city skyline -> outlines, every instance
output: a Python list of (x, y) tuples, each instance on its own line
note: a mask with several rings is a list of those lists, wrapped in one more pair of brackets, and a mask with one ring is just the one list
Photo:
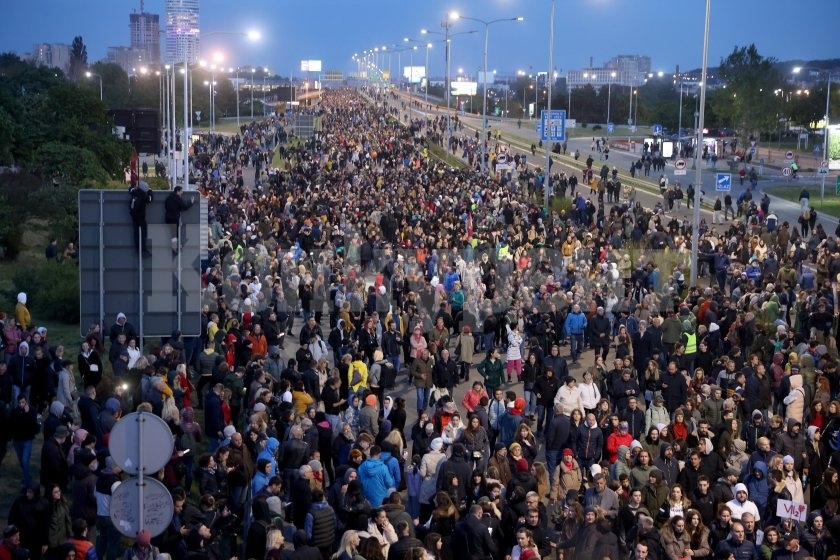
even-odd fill
[[(221, 52), (223, 66), (251, 65), (268, 67), (282, 75), (300, 75), (300, 60), (323, 60), (323, 70), (342, 70), (346, 75), (357, 70), (351, 56), (364, 50), (401, 43), (404, 37), (434, 43), (443, 40), (443, 34), (420, 35), (421, 27), (437, 32), (449, 12), (456, 11), (466, 16), (488, 20), (524, 16), (523, 22), (500, 22), (489, 27), (489, 68), (507, 76), (522, 70), (545, 71), (548, 64), (548, 20), (551, 3), (547, 0), (486, 0), (479, 11), (465, 0), (429, 0), (423, 3), (367, 0), (365, 9), (358, 9), (338, 0), (284, 0), (275, 4), (266, 0), (242, 0), (234, 11), (222, 0), (194, 0), (200, 4), (201, 58), (210, 59), (213, 53)], [(613, 56), (634, 54), (651, 57), (651, 71), (673, 73), (677, 65), (682, 72), (698, 68), (701, 62), (703, 1), (681, 6), (678, 16), (666, 2), (646, 12), (627, 0), (583, 0), (557, 3), (554, 64), (557, 73), (603, 67)], [(90, 63), (105, 59), (109, 47), (130, 46), (129, 14), (140, 11), (140, 1), (86, 0), (58, 18), (42, 18), (43, 14), (60, 11), (60, 0), (38, 0), (28, 3), (13, 3), (5, 8), (7, 27), (0, 36), (0, 51), (23, 55), (42, 43), (71, 43), (74, 36), (84, 37)], [(709, 64), (715, 66), (737, 46), (755, 43), (762, 56), (786, 60), (818, 60), (840, 56), (823, 33), (806, 34), (779, 41), (779, 36), (789, 4), (780, 0), (767, 0), (758, 11), (744, 5), (713, 1)], [(474, 34), (454, 38), (452, 45), (452, 69), (461, 68), (468, 74), (476, 74), (483, 62), (484, 25), (473, 21), (455, 21), (449, 29), (452, 34), (475, 29)], [(824, 21), (840, 20), (840, 3), (822, 0), (801, 3), (799, 9), (810, 9)], [(433, 43), (429, 57), (429, 74), (436, 77), (444, 73), (444, 49)], [(165, 27), (167, 0), (145, 0), (144, 12), (160, 15), (162, 32)], [(243, 32), (259, 30), (261, 41), (252, 42), (219, 32)], [(413, 56), (415, 66), (425, 65), (425, 48), (420, 46)], [(397, 56), (381, 59), (397, 75)], [(400, 58), (403, 67), (409, 66), (409, 52)], [(39, 25), (26, 25), (26, 21), (39, 21)], [(602, 32), (593, 22), (601, 22)]]

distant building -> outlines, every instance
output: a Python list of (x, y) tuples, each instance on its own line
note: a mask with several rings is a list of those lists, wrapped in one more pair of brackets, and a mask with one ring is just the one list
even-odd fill
[(130, 14), (130, 49), (143, 50), (147, 52), (146, 60), (148, 64), (159, 64), (160, 60), (160, 18), (158, 14), (153, 14), (144, 12)]
[(32, 51), (29, 58), (37, 65), (59, 68), (66, 73), (69, 71), (71, 55), (71, 46), (67, 44), (57, 43), (42, 43), (33, 45)]
[(129, 75), (134, 74), (136, 68), (144, 67), (148, 67), (155, 63), (150, 59), (149, 50), (130, 47), (109, 47), (105, 59), (109, 63), (113, 63), (118, 65)]
[(170, 63), (184, 62), (185, 56), (189, 63), (197, 62), (199, 54), (200, 27), (199, 22), (199, 0), (166, 0), (166, 49), (165, 62)]
[(589, 84), (598, 89), (609, 84), (619, 86), (639, 86), (645, 82), (651, 67), (651, 60), (649, 56), (631, 55), (620, 55), (610, 59), (604, 66), (599, 68), (593, 67), (590, 61), (590, 68), (568, 71), (567, 80), (569, 87), (574, 88), (582, 87)]

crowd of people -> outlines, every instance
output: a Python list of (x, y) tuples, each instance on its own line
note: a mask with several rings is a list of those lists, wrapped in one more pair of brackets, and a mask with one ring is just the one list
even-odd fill
[[(145, 342), (124, 313), (107, 326), (92, 325), (73, 359), (30, 314), (25, 292), (3, 322), (0, 370), (0, 463), (10, 442), (18, 459), (20, 487), (0, 543), (0, 559), (200, 559), (413, 560), (566, 558), (826, 559), (840, 553), (839, 415), (835, 300), (840, 251), (835, 237), (740, 217), (701, 230), (701, 287), (688, 285), (680, 265), (687, 257), (689, 227), (615, 193), (608, 202), (576, 193), (581, 209), (545, 213), (534, 194), (534, 171), (521, 168), (489, 175), (443, 165), (430, 154), (426, 133), (444, 141), (433, 119), (420, 116), (403, 125), (399, 101), (390, 92), (325, 90), (314, 111), (324, 126), (313, 138), (282, 143), (289, 125), (274, 119), (243, 126), (238, 136), (203, 136), (195, 145), (195, 177), (209, 203), (209, 257), (203, 264), (202, 336)], [(126, 474), (108, 452), (110, 432), (123, 415), (135, 411), (159, 415), (171, 426), (175, 450), (159, 477), (171, 491), (175, 513), (164, 533), (123, 540), (110, 517), (110, 497)], [(30, 466), (34, 440), (43, 440), (37, 481)], [(785, 514), (784, 501), (808, 506), (801, 520)], [(452, 146), (477, 142), (462, 136)]]

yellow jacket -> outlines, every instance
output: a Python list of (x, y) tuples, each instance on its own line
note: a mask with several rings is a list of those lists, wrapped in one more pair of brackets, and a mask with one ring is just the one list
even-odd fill
[[(348, 371), (348, 385), (353, 392), (358, 392), (360, 388), (367, 388), (368, 372), (366, 364), (360, 360), (356, 360), (352, 362)], [(358, 372), (361, 379), (361, 381), (354, 385), (352, 383), (354, 372)]]

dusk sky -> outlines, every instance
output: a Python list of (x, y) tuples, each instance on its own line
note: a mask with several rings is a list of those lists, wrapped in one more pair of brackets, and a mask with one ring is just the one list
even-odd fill
[[(356, 71), (352, 53), (401, 42), (404, 36), (422, 40), (421, 27), (439, 31), (448, 11), (486, 20), (523, 16), (525, 21), (496, 23), (490, 27), (489, 69), (496, 69), (502, 74), (514, 74), (518, 69), (544, 71), (548, 64), (548, 47), (550, 0), (300, 0), (201, 0), (201, 32), (260, 30), (263, 39), (254, 45), (235, 37), (217, 35), (202, 40), (203, 57), (215, 51), (225, 52), (224, 66), (250, 65), (265, 66), (286, 77), (292, 69), (298, 76), (301, 59), (322, 59), (324, 70)], [(654, 71), (672, 72), (677, 64), (685, 71), (701, 65), (704, 9), (704, 0), (557, 0), (554, 65), (558, 71), (587, 68), (591, 56), (596, 67), (617, 54), (650, 55)], [(761, 54), (784, 60), (840, 57), (840, 44), (823, 24), (840, 21), (840, 0), (768, 0), (741, 2), (713, 0), (709, 62), (713, 67), (737, 45), (756, 44)], [(28, 53), (34, 43), (71, 42), (76, 34), (84, 37), (91, 63), (105, 57), (107, 47), (129, 45), (128, 14), (140, 8), (140, 0), (30, 0), (23, 2), (5, 0), (0, 31), (0, 52)], [(478, 30), (477, 34), (454, 38), (452, 66), (473, 74), (483, 66), (484, 25), (460, 20), (452, 26), (452, 32)], [(430, 75), (441, 76), (444, 72), (443, 45), (437, 44), (430, 50)], [(145, 11), (160, 14), (164, 26), (165, 0), (145, 0)], [(414, 52), (415, 67), (425, 64), (425, 47)], [(397, 73), (397, 55), (392, 55), (391, 70)], [(408, 65), (409, 54), (402, 54), (402, 66)], [(442, 36), (426, 35), (434, 41)]]

